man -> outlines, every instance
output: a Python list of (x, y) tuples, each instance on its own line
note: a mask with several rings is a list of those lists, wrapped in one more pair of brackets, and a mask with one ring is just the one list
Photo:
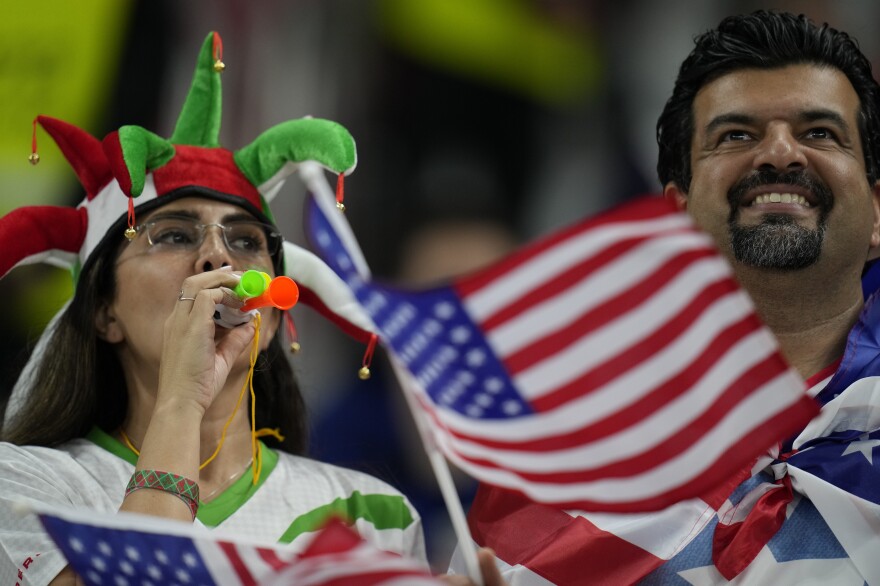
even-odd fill
[(642, 515), (615, 515), (557, 511), (498, 490), (481, 487), (468, 518), (476, 542), (496, 549), (507, 579), (513, 584), (740, 583), (880, 584), (880, 457), (874, 460), (872, 449), (880, 443), (880, 355), (880, 310), (862, 291), (862, 272), (880, 244), (880, 87), (872, 77), (870, 64), (847, 34), (794, 15), (762, 12), (728, 18), (696, 40), (696, 48), (682, 64), (673, 94), (658, 121), (659, 175), (665, 194), (711, 235), (754, 300), (759, 313), (778, 338), (785, 356), (804, 378), (823, 410), (798, 437), (777, 448), (725, 488), (659, 512)]
[[(824, 28), (805, 31), (793, 17), (760, 14), (747, 18), (726, 20), (716, 33), (707, 34), (683, 66), (674, 92), (657, 125), (661, 151), (658, 169), (665, 195), (691, 214), (700, 226), (714, 237), (722, 252), (729, 258), (742, 285), (750, 292), (764, 321), (774, 330), (788, 359), (807, 378), (841, 357), (847, 334), (862, 308), (860, 278), (869, 250), (880, 243), (877, 178), (878, 92), (867, 62), (847, 37)], [(758, 45), (763, 40), (779, 39), (781, 47), (774, 53)], [(724, 57), (722, 62), (706, 53), (711, 49)], [(754, 38), (744, 50), (733, 45)], [(818, 43), (813, 51), (803, 46), (813, 39)]]

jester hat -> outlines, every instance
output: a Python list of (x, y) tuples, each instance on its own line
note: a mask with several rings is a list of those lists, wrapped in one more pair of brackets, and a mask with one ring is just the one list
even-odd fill
[[(337, 201), (341, 204), (343, 177), (356, 167), (356, 144), (346, 129), (334, 122), (310, 117), (283, 122), (262, 133), (250, 144), (234, 152), (219, 146), (221, 103), (222, 44), (218, 34), (211, 32), (202, 44), (191, 86), (171, 138), (165, 139), (139, 126), (123, 126), (101, 141), (75, 126), (47, 116), (38, 116), (34, 122), (35, 136), (37, 123), (53, 138), (75, 172), (87, 195), (76, 208), (52, 206), (19, 207), (0, 219), (0, 279), (17, 266), (41, 262), (73, 270), (74, 276), (86, 268), (96, 248), (116, 242), (123, 233), (132, 238), (137, 215), (182, 197), (199, 196), (240, 206), (262, 221), (274, 224), (269, 204), (288, 176), (309, 160), (337, 175)], [(357, 339), (366, 342), (373, 340), (370, 322), (354, 302), (349, 291), (330, 268), (311, 253), (287, 241), (283, 249), (284, 272), (300, 285), (301, 301), (310, 305)], [(38, 162), (35, 137), (31, 163)]]

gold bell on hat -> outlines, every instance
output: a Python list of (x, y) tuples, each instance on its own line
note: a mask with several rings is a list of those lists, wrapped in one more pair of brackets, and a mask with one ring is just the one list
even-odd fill
[(38, 117), (33, 120), (31, 153), (28, 157), (29, 162), (33, 165), (37, 165), (40, 161), (40, 157), (37, 151), (37, 133), (36, 135), (38, 121)]
[(339, 173), (337, 178), (336, 191), (336, 206), (339, 211), (345, 213), (344, 196), (344, 173)]
[(223, 72), (226, 67), (222, 60), (223, 49), (221, 36), (215, 32), (212, 35), (212, 55), (214, 59), (213, 70), (218, 73)]
[(360, 380), (368, 380), (371, 376), (371, 372), (369, 366), (372, 360), (374, 351), (378, 341), (378, 336), (375, 334), (371, 334), (363, 359), (362, 366), (357, 373)]

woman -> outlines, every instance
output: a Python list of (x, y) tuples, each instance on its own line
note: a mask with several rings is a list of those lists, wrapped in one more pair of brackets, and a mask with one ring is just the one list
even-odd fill
[[(135, 469), (166, 471), (197, 482), (201, 493), (197, 519), (243, 536), (288, 542), (317, 527), (296, 524), (308, 513), (342, 499), (348, 513), (362, 516), (357, 522), (367, 527), (370, 509), (393, 508), (386, 518), (396, 530), (381, 530), (377, 545), (409, 555), (423, 556), (418, 516), (396, 491), (365, 475), (320, 464), (260, 445), (261, 470), (253, 458), (248, 407), (235, 408), (249, 373), (249, 350), (255, 337), (253, 321), (228, 330), (213, 325), (214, 303), (236, 307), (242, 304), (231, 292), (243, 267), (273, 271), (268, 238), (245, 254), (225, 241), (223, 229), (242, 221), (240, 207), (190, 196), (166, 204), (144, 218), (135, 239), (97, 251), (48, 347), (48, 355), (69, 358), (48, 362), (35, 381), (39, 390), (4, 433), (4, 438), (22, 446), (0, 445), (0, 465), (4, 497), (14, 498), (24, 487), (41, 495), (37, 500), (112, 511), (117, 509), (193, 521), (192, 510), (179, 495), (161, 490), (124, 491)], [(304, 435), (302, 402), (276, 336), (278, 310), (270, 311), (260, 325), (259, 343), (261, 359), (254, 370), (257, 425), (280, 429), (285, 440), (274, 443), (294, 454), (302, 452)], [(185, 214), (202, 227), (202, 242), (162, 234), (162, 221)], [(30, 537), (31, 554), (44, 554), (27, 570), (37, 578), (39, 566), (48, 566), (49, 575), (64, 563), (51, 555), (48, 538)], [(18, 531), (39, 530), (34, 524), (21, 522), (5, 529)], [(225, 430), (225, 440), (215, 458), (199, 469), (220, 444)]]
[[(267, 203), (299, 162), (312, 161), (339, 175), (340, 204), (342, 176), (355, 168), (354, 142), (344, 128), (327, 120), (305, 119), (281, 123), (235, 153), (219, 147), (220, 83), (219, 37), (211, 33), (202, 46), (193, 83), (171, 139), (166, 140), (138, 127), (123, 127), (100, 142), (74, 126), (41, 115), (37, 120), (59, 145), (86, 190), (86, 199), (76, 208), (21, 208), (0, 219), (0, 277), (19, 264), (41, 261), (70, 265), (78, 279), (73, 299), (47, 329), (11, 395), (0, 439), (0, 584), (80, 584), (35, 517), (15, 512), (15, 503), (64, 505), (107, 512), (130, 511), (197, 523), (264, 542), (302, 543), (332, 515), (346, 516), (363, 537), (382, 549), (425, 560), (419, 515), (397, 490), (371, 476), (303, 458), (305, 438), (304, 405), (277, 335), (280, 311), (265, 307), (248, 322), (224, 328), (214, 320), (218, 306), (236, 311), (244, 302), (232, 292), (244, 270), (257, 269), (273, 276), (287, 271), (307, 293), (304, 298), (359, 339), (375, 341), (349, 290), (317, 257), (284, 241), (274, 224)], [(489, 551), (479, 553), (486, 584), (502, 583)], [(173, 575), (151, 576), (157, 584), (174, 579)], [(450, 583), (469, 584), (468, 578), (448, 577)]]
[[(244, 270), (255, 268), (276, 276), (296, 255), (271, 223), (264, 191), (277, 187), (280, 166), (312, 159), (340, 174), (354, 167), (354, 144), (344, 129), (326, 121), (306, 120), (282, 124), (236, 154), (216, 146), (219, 123), (219, 78), (213, 34), (202, 48), (193, 86), (172, 138), (167, 141), (136, 127), (124, 127), (101, 143), (75, 127), (47, 118), (39, 117), (73, 166), (88, 195), (78, 210), (19, 209), (0, 220), (1, 275), (15, 265), (51, 256), (81, 265), (74, 297), (38, 346), (30, 375), (21, 380), (8, 410), (0, 449), (0, 583), (73, 584), (77, 579), (34, 517), (13, 511), (17, 501), (144, 513), (205, 525), (261, 541), (290, 543), (315, 531), (332, 512), (346, 515), (363, 536), (381, 548), (424, 559), (424, 547), (418, 514), (396, 490), (373, 477), (302, 458), (305, 436), (303, 403), (276, 334), (281, 318), (278, 309), (260, 309), (260, 317), (229, 329), (214, 324), (216, 304), (238, 309), (243, 303), (232, 291)], [(294, 152), (266, 163), (265, 150)], [(313, 285), (318, 299), (325, 287), (320, 279)], [(316, 272), (301, 265), (292, 274)]]

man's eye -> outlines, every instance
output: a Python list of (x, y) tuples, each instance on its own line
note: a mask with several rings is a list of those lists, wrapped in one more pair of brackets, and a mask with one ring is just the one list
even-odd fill
[(828, 128), (816, 128), (810, 129), (807, 133), (807, 137), (813, 139), (835, 139), (836, 135)]
[(738, 130), (735, 130), (726, 132), (722, 136), (722, 142), (726, 142), (741, 141), (748, 140), (750, 137), (748, 133), (744, 131)]

